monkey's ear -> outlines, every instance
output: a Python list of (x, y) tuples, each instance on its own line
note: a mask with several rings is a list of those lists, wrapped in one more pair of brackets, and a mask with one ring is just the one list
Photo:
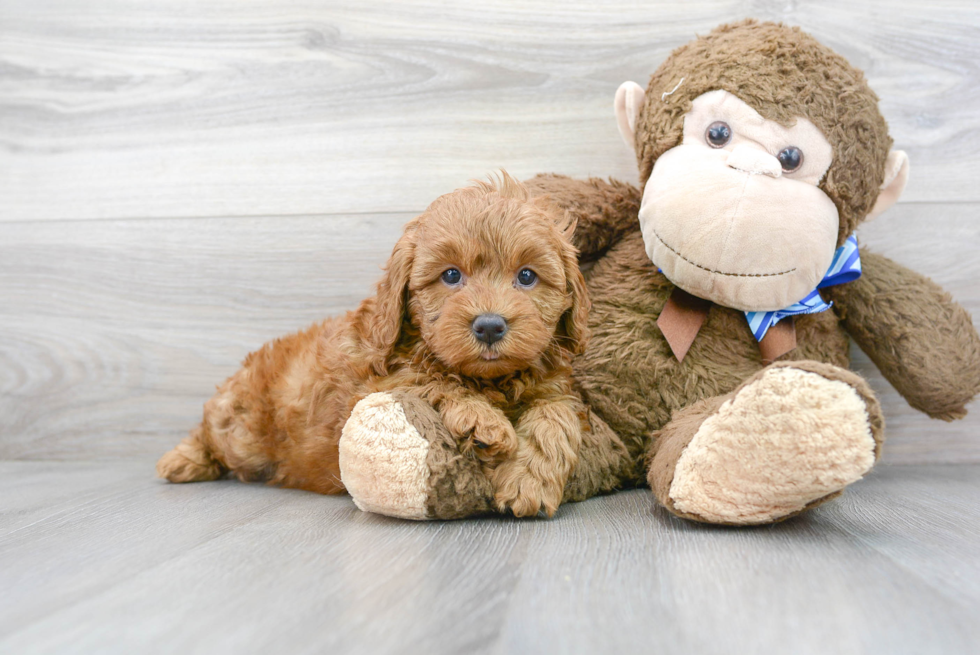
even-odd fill
[(909, 175), (909, 159), (905, 151), (893, 150), (888, 155), (885, 168), (885, 177), (880, 189), (879, 195), (875, 204), (865, 220), (870, 221), (891, 207), (900, 197), (907, 183)]
[(628, 81), (621, 84), (616, 93), (614, 104), (618, 127), (623, 140), (631, 150), (635, 152), (635, 130), (638, 116), (646, 95), (643, 89), (636, 82)]

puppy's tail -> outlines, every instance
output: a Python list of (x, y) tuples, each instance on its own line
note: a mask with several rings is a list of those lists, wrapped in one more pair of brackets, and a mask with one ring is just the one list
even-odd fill
[(213, 455), (203, 438), (203, 427), (198, 427), (189, 436), (185, 438), (172, 450), (167, 453), (157, 462), (156, 469), (158, 476), (175, 483), (181, 483), (201, 481), (210, 481), (220, 478), (227, 470)]

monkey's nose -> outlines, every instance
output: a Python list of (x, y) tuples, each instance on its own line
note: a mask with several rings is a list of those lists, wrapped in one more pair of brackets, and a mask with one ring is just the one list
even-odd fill
[(474, 319), (471, 328), (477, 339), (489, 345), (501, 340), (508, 330), (507, 322), (502, 316), (495, 314), (483, 314)]
[(739, 144), (729, 154), (726, 162), (729, 167), (744, 172), (752, 174), (762, 174), (777, 178), (781, 176), (782, 168), (778, 159), (761, 149), (745, 144)]

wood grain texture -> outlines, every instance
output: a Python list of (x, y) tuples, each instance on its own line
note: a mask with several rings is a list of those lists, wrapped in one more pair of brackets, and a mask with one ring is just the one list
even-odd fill
[(696, 3), (574, 0), (567, 2), (492, 0), (476, 3), (389, 0), (312, 2), (305, 0), (177, 0), (165, 3), (139, 0), (4, 0), (0, 5), (0, 220), (281, 215), (357, 212), (417, 212), (434, 197), (501, 165), (520, 177), (543, 171), (635, 178), (635, 163), (616, 132), (611, 106), (616, 87), (627, 78), (643, 83), (672, 49), (721, 23), (750, 16), (799, 24), (865, 70), (878, 93), (898, 146), (910, 151), (914, 173), (905, 199), (915, 201), (980, 201), (980, 105), (980, 4), (969, 0), (936, 4), (909, 0), (707, 1)]
[[(178, 486), (151, 479), (152, 461), (97, 465), (44, 462), (0, 462), (0, 517), (20, 516), (21, 524), (0, 534), (0, 651), (22, 653), (79, 652), (504, 653), (593, 652), (727, 653), (731, 652), (973, 654), (980, 635), (974, 616), (980, 597), (980, 511), (975, 501), (980, 489), (978, 466), (888, 467), (853, 485), (844, 497), (798, 519), (762, 529), (728, 529), (681, 522), (654, 508), (648, 491), (632, 491), (563, 507), (554, 520), (489, 519), (439, 523), (413, 523), (360, 513), (347, 497), (325, 497), (228, 481)], [(41, 482), (52, 489), (44, 503), (11, 511), (10, 491)], [(88, 479), (85, 499), (71, 496), (73, 486)]]
[(270, 340), (356, 306), (370, 292), (409, 214), (251, 219), (201, 219), (9, 223), (3, 228), (6, 238), (0, 244), (0, 458), (87, 458), (163, 452), (199, 421), (203, 403), (251, 350)]
[[(0, 458), (55, 459), (123, 457), (164, 453), (199, 420), (202, 406), (217, 384), (235, 371), (246, 354), (268, 340), (292, 332), (326, 316), (352, 309), (371, 290), (408, 214), (378, 215), (6, 223), (0, 249)], [(938, 280), (976, 316), (980, 316), (980, 225), (978, 204), (903, 204), (860, 230), (862, 243)], [(854, 368), (869, 378), (881, 397), (888, 423), (885, 463), (980, 461), (980, 411), (952, 424), (933, 421), (909, 407), (858, 350)]]

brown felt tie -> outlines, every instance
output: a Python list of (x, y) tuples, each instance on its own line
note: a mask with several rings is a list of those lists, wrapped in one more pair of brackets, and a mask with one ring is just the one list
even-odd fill
[(668, 343), (679, 363), (683, 360), (704, 322), (707, 316), (711, 302), (694, 296), (676, 286), (657, 320), (657, 324)]
[(771, 363), (781, 356), (796, 348), (797, 344), (795, 324), (792, 315), (771, 326), (766, 332), (763, 339), (759, 342), (759, 346), (763, 361), (767, 364)]
[[(683, 360), (707, 317), (711, 302), (694, 296), (676, 286), (657, 320), (657, 324), (679, 363)], [(792, 317), (787, 317), (769, 328), (759, 345), (763, 361), (768, 364), (797, 347), (795, 323)]]

